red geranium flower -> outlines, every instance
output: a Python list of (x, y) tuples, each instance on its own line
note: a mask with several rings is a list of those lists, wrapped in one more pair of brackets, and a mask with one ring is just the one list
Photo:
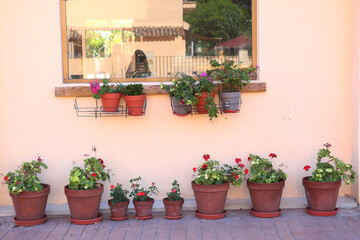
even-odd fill
[(202, 169), (206, 169), (207, 167), (206, 163), (205, 165), (204, 163), (202, 166)]
[(152, 182), (152, 186), (155, 186), (155, 182)]
[(97, 177), (97, 175), (98, 174), (94, 173), (90, 176), (95, 177)]
[(332, 145), (328, 143), (327, 143), (322, 146), (325, 146), (327, 148), (331, 147)]
[(172, 189), (172, 192), (175, 193), (176, 193), (176, 189)]
[(242, 168), (246, 166), (245, 165), (241, 163), (238, 165)]
[(311, 167), (308, 165), (306, 165), (306, 167), (305, 165), (303, 169), (306, 171), (308, 171)]
[(246, 174), (248, 174), (249, 170), (247, 169), (245, 169), (244, 172)]
[(196, 167), (194, 167), (193, 170), (193, 172), (196, 172)]
[(183, 106), (185, 103), (183, 99), (180, 100), (180, 101)]
[(237, 158), (236, 157), (235, 162), (239, 164), (241, 162), (241, 158)]
[(137, 194), (138, 196), (142, 196), (142, 192), (138, 192)]
[(240, 178), (239, 177), (237, 174), (235, 177), (236, 180)]
[(208, 154), (204, 154), (203, 157), (205, 160), (206, 162), (210, 157), (210, 155)]
[(253, 159), (250, 157), (248, 157), (248, 161), (251, 161)]
[(273, 158), (277, 158), (277, 155), (273, 153), (271, 153), (270, 152), (269, 157)]
[(101, 164), (103, 164), (105, 162), (100, 158), (97, 159), (100, 160)]
[(8, 176), (5, 176), (4, 179), (6, 182), (8, 180)]
[(110, 188), (113, 189), (116, 187), (113, 185), (111, 185)]
[(37, 161), (41, 161), (41, 158), (39, 157), (38, 156)]

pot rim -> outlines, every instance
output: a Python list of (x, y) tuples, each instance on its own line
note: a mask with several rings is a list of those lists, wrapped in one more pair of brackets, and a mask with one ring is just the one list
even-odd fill
[(72, 190), (68, 188), (68, 185), (64, 186), (64, 191), (66, 196), (69, 197), (76, 198), (89, 197), (93, 197), (97, 196), (102, 195), (102, 194), (104, 190), (104, 186), (101, 182), (100, 184), (101, 186), (94, 189), (82, 190)]
[(307, 180), (312, 176), (306, 176), (308, 177), (303, 177), (302, 182), (304, 187), (307, 188), (324, 189), (334, 189), (339, 188), (341, 187), (341, 183), (342, 181), (340, 180), (332, 182), (323, 182), (311, 181)]
[(177, 203), (184, 202), (184, 198), (181, 197), (181, 200), (176, 201), (172, 201), (168, 200), (170, 198), (167, 197), (162, 199), (164, 200), (162, 201), (172, 202), (173, 203)]
[(23, 191), (17, 195), (15, 195), (9, 192), (9, 195), (13, 198), (21, 198), (19, 199), (28, 198), (37, 198), (45, 196), (50, 194), (50, 184), (40, 183), (43, 187), (43, 188), (40, 192), (32, 191)]
[(108, 199), (108, 202), (109, 206), (123, 205), (127, 205), (131, 202), (130, 201), (128, 198), (127, 201), (120, 202), (116, 202), (115, 205), (113, 205), (111, 199)]

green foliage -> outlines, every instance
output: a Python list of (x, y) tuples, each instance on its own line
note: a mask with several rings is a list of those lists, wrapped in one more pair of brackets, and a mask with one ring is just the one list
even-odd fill
[(253, 67), (245, 68), (241, 68), (238, 66), (234, 65), (234, 61), (225, 59), (224, 61), (220, 63), (215, 60), (211, 60), (210, 63), (212, 69), (207, 71), (208, 75), (215, 81), (219, 81), (223, 84), (222, 89), (223, 92), (232, 92), (239, 91), (250, 82), (251, 77), (255, 75), (258, 69)]
[[(259, 157), (260, 156), (256, 155), (249, 154), (249, 158), (248, 158), (251, 162), (250, 172), (250, 176), (249, 181), (257, 183), (275, 183), (286, 180), (287, 176), (281, 169), (276, 170), (274, 169), (271, 161), (267, 159)], [(270, 157), (274, 158), (277, 156), (274, 154), (270, 154)]]
[(123, 90), (123, 94), (128, 96), (143, 95), (143, 86), (140, 82), (139, 84), (130, 84), (126, 85), (124, 89)]
[(208, 93), (207, 96), (207, 98), (205, 100), (205, 105), (202, 107), (207, 110), (210, 120), (213, 120), (213, 118), (217, 118), (218, 110), (215, 103), (214, 99), (211, 95), (215, 87), (215, 85), (210, 77), (205, 73), (204, 73), (200, 76), (202, 76), (199, 80), (199, 82), (197, 86), (197, 89), (196, 96), (200, 96), (201, 94), (205, 92)]
[(180, 190), (180, 186), (177, 180), (174, 180), (172, 184), (172, 188), (170, 192), (167, 193), (168, 199), (170, 201), (179, 201), (183, 199), (180, 195), (181, 195)]
[(15, 172), (9, 172), (4, 176), (5, 183), (8, 187), (9, 192), (15, 195), (17, 195), (24, 191), (29, 191), (40, 192), (43, 188), (37, 175), (41, 173), (41, 168), (47, 169), (47, 166), (38, 155), (37, 159), (30, 162), (23, 162), (19, 169), (15, 170)]
[[(317, 168), (313, 171), (312, 176), (309, 180), (319, 182), (333, 182), (337, 181), (342, 180), (347, 184), (354, 183), (355, 178), (357, 177), (356, 172), (352, 169), (352, 165), (344, 163), (343, 161), (331, 155), (329, 148), (332, 146), (328, 143), (324, 144), (325, 148), (319, 150), (317, 160), (316, 166)], [(323, 158), (327, 158), (329, 160), (322, 163)], [(311, 167), (309, 166), (305, 166), (304, 169), (307, 170)]]
[(175, 75), (175, 77), (179, 77), (179, 79), (175, 80), (174, 78), (172, 81), (172, 85), (165, 85), (161, 82), (161, 88), (166, 90), (169, 94), (169, 95), (173, 97), (177, 100), (182, 103), (182, 102), (187, 105), (196, 104), (198, 103), (198, 99), (195, 95), (195, 94), (197, 90), (196, 80), (194, 80), (191, 76), (184, 74)]
[[(99, 88), (97, 92), (96, 91), (93, 86), (98, 84), (96, 81), (89, 84), (92, 86), (90, 87), (93, 92), (95, 93), (93, 97), (96, 99), (100, 99), (101, 95), (105, 94), (106, 93), (121, 93), (124, 87), (124, 85), (120, 83), (114, 86), (115, 85), (110, 85), (108, 80), (106, 79), (103, 80), (103, 85)], [(93, 84), (95, 85), (92, 85)]]
[(127, 195), (129, 192), (129, 191), (122, 188), (122, 184), (117, 184), (116, 186), (112, 185), (111, 186), (110, 193), (110, 197), (112, 197), (112, 199), (110, 199), (113, 205), (114, 205), (118, 202), (126, 202), (128, 200)]
[(140, 177), (136, 178), (130, 180), (131, 186), (131, 190), (130, 197), (134, 197), (132, 198), (136, 201), (147, 201), (150, 199), (150, 195), (153, 194), (157, 195), (159, 192), (153, 181), (152, 184), (149, 188), (140, 187), (140, 185), (139, 181), (143, 179), (139, 176)]

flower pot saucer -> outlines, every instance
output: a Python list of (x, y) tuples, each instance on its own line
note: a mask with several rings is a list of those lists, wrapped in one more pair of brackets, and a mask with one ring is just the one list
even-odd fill
[(109, 217), (112, 219), (110, 220), (119, 221), (125, 220), (129, 217), (127, 216), (119, 218), (113, 217)]
[(178, 219), (182, 218), (182, 214), (181, 214), (178, 216), (167, 216), (165, 213), (164, 217), (165, 215), (165, 218), (170, 219)]
[(102, 219), (103, 215), (100, 213), (99, 213), (97, 218), (81, 220), (79, 219), (74, 219), (70, 217), (71, 221), (73, 224), (82, 225), (86, 225), (99, 223)]
[(237, 113), (240, 111), (238, 110), (223, 110), (224, 113)]
[(332, 211), (320, 211), (310, 210), (307, 206), (306, 210), (309, 215), (316, 216), (326, 217), (331, 216), (335, 216), (337, 214), (338, 210), (338, 208), (334, 208), (336, 209)]
[(180, 117), (186, 116), (190, 115), (191, 112), (184, 114), (179, 114), (174, 111), (173, 110), (173, 114)]
[(217, 214), (203, 214), (198, 212), (198, 210), (196, 210), (195, 213), (196, 217), (200, 218), (201, 219), (210, 219), (208, 220), (212, 219), (210, 220), (215, 219), (220, 219), (224, 218), (227, 212), (225, 210), (223, 213)]
[(151, 219), (153, 217), (151, 213), (149, 216), (143, 216), (145, 217), (136, 216), (136, 214), (134, 218), (140, 220), (144, 220)]
[(20, 226), (30, 226), (39, 225), (43, 223), (47, 220), (48, 216), (47, 217), (46, 213), (42, 219), (34, 220), (27, 220), (25, 221), (17, 220), (16, 215), (14, 218), (15, 223)]
[(250, 209), (251, 214), (256, 217), (265, 218), (271, 218), (280, 216), (280, 215), (282, 211), (280, 208), (278, 211), (274, 212), (259, 212), (255, 211), (252, 209)]

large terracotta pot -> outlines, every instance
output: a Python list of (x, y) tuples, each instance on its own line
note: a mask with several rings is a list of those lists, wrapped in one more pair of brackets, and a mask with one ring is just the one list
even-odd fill
[(126, 96), (125, 94), (124, 99), (125, 99), (128, 111), (128, 114), (131, 116), (139, 116), (143, 114), (144, 112), (144, 107), (146, 96), (145, 94), (141, 95), (131, 96)]
[(16, 215), (16, 220), (21, 221), (32, 221), (42, 219), (45, 217), (45, 212), (48, 196), (50, 192), (50, 186), (47, 184), (40, 184), (44, 187), (40, 192), (26, 191), (22, 192), (16, 196), (11, 193), (8, 194), (11, 196)]
[(127, 212), (129, 203), (129, 200), (128, 200), (124, 202), (118, 202), (113, 205), (111, 200), (108, 200), (108, 206), (109, 204), (111, 214), (111, 218), (115, 218), (119, 219), (128, 217), (127, 216)]
[(266, 212), (264, 213), (278, 212), (279, 210), (282, 193), (282, 191), (285, 185), (285, 181), (274, 183), (259, 183), (251, 182), (247, 179), (247, 186), (249, 190), (250, 195), (253, 207), (253, 211), (258, 212)]
[(310, 176), (303, 178), (303, 185), (304, 187), (309, 209), (315, 211), (334, 211), (336, 208), (336, 204), (338, 196), (339, 189), (341, 185), (341, 181), (331, 182), (321, 182), (309, 181)]
[[(208, 97), (208, 93), (206, 92), (204, 92), (200, 94), (198, 98), (199, 99), (199, 103), (196, 105), (197, 109), (197, 112), (201, 114), (204, 114), (208, 112), (204, 107), (205, 103), (206, 105), (205, 99), (209, 98)], [(211, 92), (211, 97), (214, 98), (215, 96), (215, 92)]]
[(197, 184), (192, 180), (192, 188), (194, 192), (197, 206), (197, 212), (201, 214), (210, 214), (208, 215), (222, 214), (224, 213), (225, 203), (227, 195), (228, 190), (230, 186), (229, 182), (223, 184), (217, 185), (207, 185)]
[(101, 94), (101, 99), (104, 113), (105, 112), (117, 112), (121, 96), (121, 93), (106, 93), (102, 95)]
[(165, 205), (166, 215), (164, 216), (172, 218), (176, 217), (180, 217), (182, 215), (181, 212), (184, 203), (184, 199), (183, 199), (179, 201), (169, 201), (169, 199), (168, 198), (164, 198), (163, 201), (164, 207)]
[(95, 189), (89, 190), (70, 190), (67, 185), (64, 188), (66, 197), (67, 197), (69, 207), (72, 219), (82, 220), (93, 219), (98, 217), (102, 193), (104, 188), (102, 184), (100, 185), (102, 186)]
[(133, 200), (134, 208), (135, 206), (136, 217), (141, 217), (139, 218), (146, 217), (150, 217), (151, 215), (152, 208), (154, 203), (154, 199), (152, 198), (151, 198), (147, 201), (137, 201)]

